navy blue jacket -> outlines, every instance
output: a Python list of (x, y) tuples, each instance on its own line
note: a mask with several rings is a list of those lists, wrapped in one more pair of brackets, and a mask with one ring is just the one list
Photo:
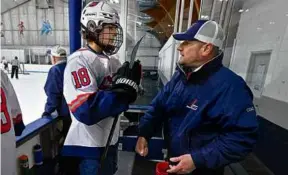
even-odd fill
[(63, 84), (64, 72), (66, 65), (66, 61), (61, 61), (63, 62), (59, 62), (50, 68), (44, 89), (47, 96), (47, 101), (45, 107), (45, 111), (46, 115), (49, 115), (56, 110), (59, 116), (70, 116), (70, 113), (65, 99), (63, 93)]
[(243, 79), (222, 65), (222, 54), (203, 66), (199, 71), (188, 74), (178, 69), (171, 79), (152, 101), (151, 107), (141, 119), (139, 127), (139, 135), (149, 139), (157, 130), (164, 121), (168, 121), (170, 140), (170, 152), (172, 157), (190, 153), (197, 169), (204, 169), (205, 174), (209, 174), (207, 169), (213, 169), (222, 168), (227, 164), (241, 160), (251, 151), (256, 141), (258, 124), (257, 122), (255, 109), (253, 103), (253, 95)]

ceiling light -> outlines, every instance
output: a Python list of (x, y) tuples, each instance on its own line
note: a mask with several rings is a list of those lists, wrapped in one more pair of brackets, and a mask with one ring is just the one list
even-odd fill
[(246, 9), (245, 12), (248, 12), (249, 10), (250, 9)]
[(268, 24), (272, 24), (271, 25), (276, 23), (273, 21), (272, 21)]
[(242, 9), (239, 10), (240, 14), (241, 13), (245, 11)]
[(262, 30), (262, 28), (261, 27), (257, 27), (257, 30)]

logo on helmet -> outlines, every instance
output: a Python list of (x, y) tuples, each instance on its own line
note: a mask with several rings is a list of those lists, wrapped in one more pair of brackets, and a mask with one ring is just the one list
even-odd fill
[(96, 31), (96, 24), (93, 20), (89, 20), (87, 24), (87, 27), (89, 31), (94, 32)]
[(89, 6), (89, 7), (93, 7), (97, 5), (99, 2), (92, 2)]
[(97, 13), (86, 13), (85, 16), (97, 16)]
[(112, 14), (104, 13), (103, 12), (103, 16), (108, 19), (113, 19), (113, 15)]

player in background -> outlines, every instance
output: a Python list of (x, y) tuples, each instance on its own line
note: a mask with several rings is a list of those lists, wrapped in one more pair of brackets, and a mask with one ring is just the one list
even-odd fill
[(16, 175), (17, 166), (16, 147), (16, 139), (15, 135), (20, 136), (25, 127), (22, 118), (22, 114), (21, 110), (16, 94), (12, 85), (7, 75), (1, 69), (1, 174), (6, 175)]
[(15, 73), (16, 76), (16, 79), (18, 79), (18, 71), (20, 67), (20, 63), (17, 56), (15, 56), (15, 57), (11, 62), (12, 68), (11, 79), (13, 79)]
[(1, 22), (1, 37), (5, 37), (3, 29), (4, 25), (3, 27), (3, 22)]
[(5, 57), (6, 56), (3, 56), (1, 62), (3, 64), (3, 68), (6, 72), (7, 74), (8, 72), (8, 62)]
[[(90, 2), (83, 8), (81, 16), (81, 30), (83, 38), (87, 41), (87, 46), (75, 52), (68, 57), (67, 64), (64, 75), (64, 95), (69, 107), (72, 120), (72, 123), (65, 141), (62, 153), (64, 156), (76, 157), (79, 161), (78, 167), (81, 175), (99, 175), (100, 158), (104, 150), (113, 123), (114, 117), (127, 110), (130, 104), (136, 100), (138, 88), (141, 76), (140, 62), (136, 62), (130, 69), (130, 63), (126, 62), (119, 68), (116, 74), (112, 78), (111, 64), (109, 56), (117, 53), (123, 41), (123, 32), (119, 22), (118, 12), (105, 2)], [(101, 169), (101, 175), (113, 175), (117, 170), (117, 147), (119, 132), (119, 123), (118, 121), (109, 149), (104, 165)], [(77, 174), (79, 173), (72, 169), (70, 164), (68, 175)]]

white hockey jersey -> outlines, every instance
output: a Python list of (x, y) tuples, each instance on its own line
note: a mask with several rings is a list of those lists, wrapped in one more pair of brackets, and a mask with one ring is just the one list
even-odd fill
[(20, 106), (16, 95), (12, 85), (7, 75), (1, 69), (1, 174), (10, 175), (16, 175), (16, 167), (17, 163), (16, 150), (16, 139), (15, 135), (19, 136), (22, 132), (25, 127), (22, 120), (22, 114)]
[[(69, 156), (73, 156), (99, 158), (107, 141), (112, 125), (114, 117), (127, 110), (129, 105), (127, 99), (119, 99), (116, 94), (106, 89), (111, 88), (112, 80), (112, 73), (116, 72), (120, 65), (119, 62), (112, 59), (112, 61), (105, 55), (95, 52), (88, 48), (82, 48), (68, 57), (64, 75), (64, 96), (68, 104), (72, 119), (72, 123), (68, 132), (62, 152), (63, 155)], [(119, 131), (119, 121), (118, 123), (111, 142), (111, 145), (115, 145), (118, 141)]]

